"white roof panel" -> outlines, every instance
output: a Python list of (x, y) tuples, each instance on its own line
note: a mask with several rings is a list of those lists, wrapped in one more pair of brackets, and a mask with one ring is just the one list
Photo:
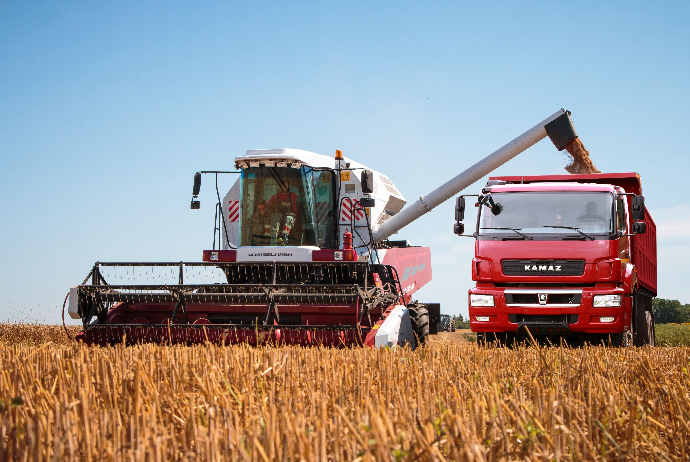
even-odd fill
[(327, 156), (299, 149), (283, 148), (278, 149), (264, 149), (248, 150), (244, 156), (239, 156), (235, 158), (235, 162), (258, 160), (264, 159), (267, 160), (295, 160), (313, 167), (322, 168), (334, 168), (335, 164), (334, 156)]

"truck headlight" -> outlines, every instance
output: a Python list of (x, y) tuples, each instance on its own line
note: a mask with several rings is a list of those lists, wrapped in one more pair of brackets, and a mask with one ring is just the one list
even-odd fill
[(593, 298), (593, 307), (616, 307), (621, 306), (622, 297), (619, 293), (614, 295), (595, 295)]
[(471, 306), (482, 307), (491, 307), (495, 306), (494, 303), (494, 299), (493, 295), (489, 295), (471, 294), (470, 297), (470, 302)]

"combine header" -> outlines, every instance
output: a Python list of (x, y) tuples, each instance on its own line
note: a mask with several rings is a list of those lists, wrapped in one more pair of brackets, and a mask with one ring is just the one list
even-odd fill
[[(76, 338), (87, 343), (145, 342), (285, 344), (346, 346), (351, 345), (386, 346), (424, 343), (440, 319), (440, 305), (412, 302), (411, 296), (432, 279), (430, 248), (412, 246), (402, 240), (388, 240), (393, 234), (548, 135), (559, 149), (573, 128), (568, 112), (562, 109), (405, 209), (406, 201), (388, 177), (347, 158), (338, 150), (334, 158), (296, 149), (251, 150), (235, 159), (236, 172), (198, 172), (194, 178), (192, 209), (198, 209), (202, 173), (216, 174), (216, 222), (213, 249), (203, 251), (203, 263), (96, 263), (83, 284), (70, 289), (69, 316), (82, 320), (85, 329)], [(236, 173), (240, 176), (222, 200), (218, 191), (217, 175), (221, 173)], [(138, 284), (116, 284), (133, 278)]]

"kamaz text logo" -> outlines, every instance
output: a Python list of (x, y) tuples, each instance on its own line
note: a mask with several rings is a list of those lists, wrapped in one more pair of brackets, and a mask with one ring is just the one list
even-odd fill
[(561, 265), (525, 265), (524, 267), (525, 271), (547, 271), (560, 272), (561, 270)]

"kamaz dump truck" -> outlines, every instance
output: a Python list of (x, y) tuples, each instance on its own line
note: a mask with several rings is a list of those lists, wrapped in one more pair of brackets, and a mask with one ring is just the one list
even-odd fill
[[(562, 337), (573, 343), (605, 343), (613, 346), (654, 345), (654, 318), (651, 301), (657, 292), (656, 234), (655, 224), (644, 204), (640, 176), (635, 173), (491, 177), (478, 195), (471, 198), (479, 213), (471, 215), (472, 236), (476, 239), (475, 256), (472, 262), (472, 277), (476, 284), (469, 292), (470, 329), (477, 334), (478, 342), (497, 341), (508, 343), (532, 337), (545, 337), (556, 344)], [(465, 195), (456, 200), (456, 234), (464, 234)]]

